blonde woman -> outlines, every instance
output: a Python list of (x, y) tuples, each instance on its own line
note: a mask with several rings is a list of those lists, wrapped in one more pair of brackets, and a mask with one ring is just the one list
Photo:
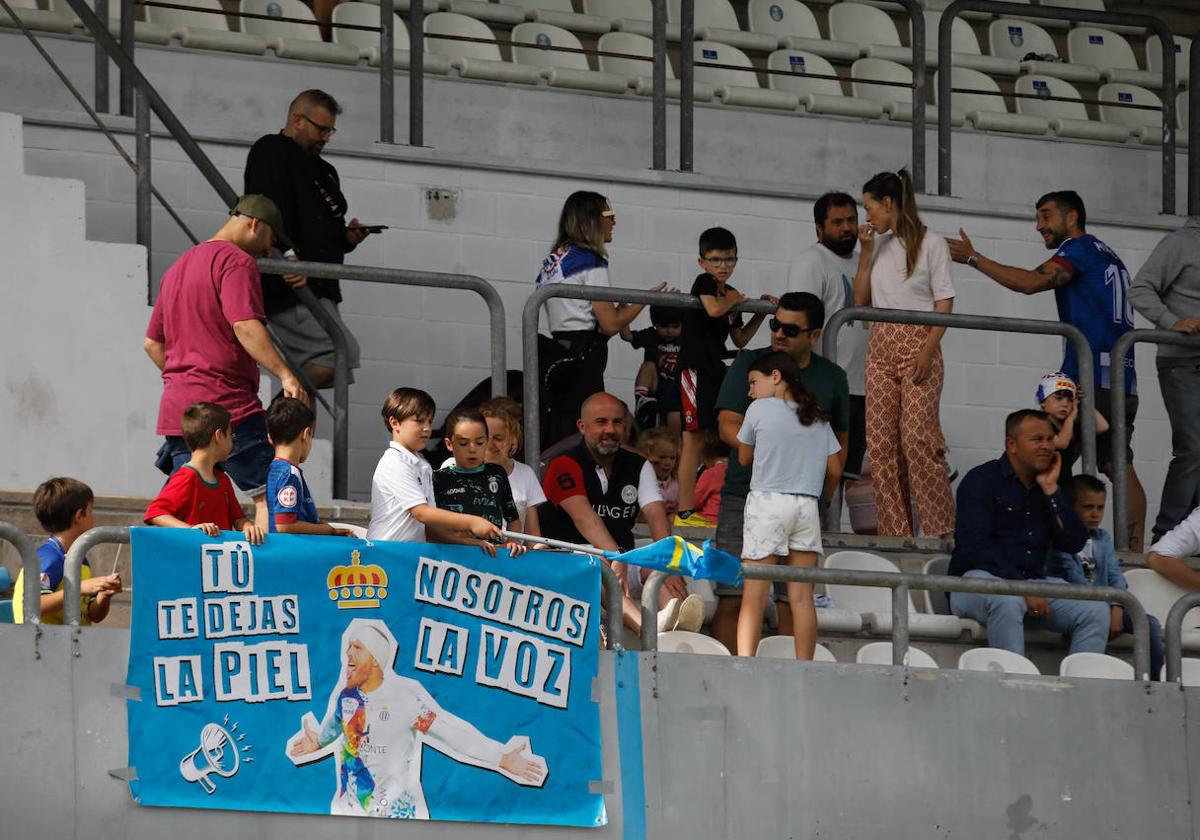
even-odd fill
[[(542, 444), (549, 445), (573, 433), (581, 404), (588, 396), (605, 390), (603, 378), (608, 356), (607, 341), (631, 323), (643, 309), (643, 305), (558, 298), (551, 298), (545, 305), (549, 328), (559, 356), (574, 360), (569, 375), (547, 389), (545, 405), (549, 412), (547, 434)], [(606, 245), (611, 242), (616, 222), (615, 212), (605, 197), (596, 192), (578, 191), (566, 198), (560, 217), (556, 239), (549, 255), (544, 259), (536, 283), (538, 287), (555, 283), (588, 286), (610, 286)], [(665, 284), (658, 284), (652, 291), (665, 290)]]
[[(914, 501), (923, 534), (942, 536), (954, 531), (955, 505), (944, 465), (945, 443), (940, 426), (939, 410), (944, 374), (940, 343), (946, 328), (903, 324), (876, 323), (872, 327), (865, 367), (866, 393), (866, 438), (876, 496), (878, 535), (910, 536), (915, 534), (911, 513)], [(951, 313), (955, 294), (951, 278), (949, 248), (944, 238), (928, 231), (920, 219), (909, 172), (903, 170), (876, 174), (863, 186), (863, 204), (868, 222), (859, 229), (861, 251), (854, 286), (856, 305), (883, 308)]]

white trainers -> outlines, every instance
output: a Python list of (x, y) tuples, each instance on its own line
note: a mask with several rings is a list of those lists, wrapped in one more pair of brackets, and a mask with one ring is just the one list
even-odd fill
[(690, 593), (682, 602), (677, 598), (670, 599), (665, 607), (659, 611), (657, 619), (659, 633), (675, 630), (695, 632), (699, 630), (703, 623), (704, 615), (704, 603), (700, 596)]

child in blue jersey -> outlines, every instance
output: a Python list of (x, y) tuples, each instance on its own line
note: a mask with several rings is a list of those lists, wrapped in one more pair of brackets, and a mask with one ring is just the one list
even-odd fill
[(275, 450), (275, 458), (270, 465), (267, 478), (268, 533), (289, 533), (346, 536), (352, 536), (351, 532), (321, 522), (300, 466), (308, 457), (312, 449), (315, 416), (311, 409), (298, 399), (280, 396), (273, 401), (267, 411), (268, 434)]
[[(36, 550), (40, 566), (40, 622), (46, 624), (63, 624), (63, 586), (65, 559), (67, 553), (77, 538), (94, 526), (93, 504), (94, 496), (90, 487), (74, 478), (58, 477), (43, 482), (34, 492), (33, 507), (36, 519), (51, 536)], [(83, 559), (80, 578), (81, 606), (80, 623), (86, 625), (101, 621), (108, 616), (112, 597), (122, 591), (121, 577), (116, 573), (106, 576), (93, 576), (87, 557)], [(13, 606), (15, 623), (24, 623), (23, 598), (24, 574), (24, 569), (17, 577)]]
[[(754, 466), (744, 514), (742, 561), (775, 564), (782, 558), (790, 566), (814, 568), (822, 549), (818, 498), (831, 494), (841, 476), (840, 445), (829, 424), (829, 416), (803, 384), (799, 367), (787, 352), (771, 352), (752, 362), (748, 373), (751, 402), (738, 433), (740, 464)], [(763, 615), (771, 585), (769, 581), (747, 579), (737, 622), (737, 653), (742, 656), (755, 656), (760, 638)], [(794, 640), (797, 659), (812, 660), (817, 636), (816, 615), (811, 584), (790, 581), (787, 586), (794, 622)]]

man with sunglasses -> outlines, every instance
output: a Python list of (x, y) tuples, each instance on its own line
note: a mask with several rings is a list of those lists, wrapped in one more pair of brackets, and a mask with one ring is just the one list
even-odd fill
[[(246, 192), (265, 194), (278, 205), (295, 247), (286, 255), (300, 260), (339, 264), (368, 234), (355, 217), (346, 223), (347, 206), (336, 169), (320, 155), (335, 132), (340, 106), (330, 94), (313, 88), (299, 93), (290, 105), (284, 130), (260, 138), (250, 149), (244, 175)], [(333, 386), (334, 354), (331, 338), (290, 289), (306, 285), (333, 317), (341, 323), (338, 305), (342, 299), (338, 279), (263, 275), (263, 294), (266, 313), (276, 338), (317, 389)], [(359, 347), (353, 336), (345, 330), (348, 339), (351, 371), (359, 366)]]
[[(808, 292), (789, 292), (780, 297), (777, 310), (768, 323), (772, 340), (769, 346), (741, 353), (731, 365), (719, 391), (716, 404), (720, 440), (730, 446), (736, 446), (738, 432), (750, 403), (748, 376), (751, 363), (772, 351), (787, 352), (801, 369), (801, 380), (831, 417), (830, 423), (840, 445), (844, 468), (850, 422), (850, 398), (846, 374), (839, 366), (812, 351), (819, 344), (825, 319), (825, 308), (820, 298)], [(722, 491), (720, 510), (714, 541), (717, 548), (741, 556), (744, 508), (750, 485), (751, 469), (730, 458)], [(732, 650), (736, 645), (736, 625), (741, 599), (741, 588), (717, 585), (718, 606), (712, 622), (712, 634)], [(791, 634), (791, 610), (780, 610), (779, 633)], [(823, 511), (829, 500), (822, 498), (821, 506)]]

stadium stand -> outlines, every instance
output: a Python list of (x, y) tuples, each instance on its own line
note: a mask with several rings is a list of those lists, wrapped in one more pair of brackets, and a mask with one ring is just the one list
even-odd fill
[[(1200, 659), (1188, 657), (1181, 658), (1181, 682), (1184, 687), (1195, 687), (1200, 686)], [(1166, 668), (1165, 665), (1159, 678), (1166, 680)]]
[[(752, 31), (747, 32), (741, 29), (735, 12), (728, 0), (696, 0), (694, 7), (694, 30), (698, 40), (718, 42), (748, 52), (769, 52), (778, 46), (777, 38), (769, 34), (759, 34)], [(681, 0), (667, 0), (668, 22), (678, 24), (680, 19)]]
[[(856, 660), (857, 664), (870, 665), (892, 665), (892, 642), (874, 642), (865, 645), (858, 650)], [(918, 648), (910, 646), (907, 651), (904, 658), (904, 666), (912, 668), (926, 668), (935, 669), (939, 667), (934, 659), (926, 652)]]
[[(1149, 568), (1128, 569), (1124, 573), (1130, 592), (1135, 595), (1149, 613), (1160, 619), (1164, 624), (1171, 607), (1177, 600), (1188, 592)], [(1200, 607), (1189, 611), (1184, 617), (1182, 624), (1183, 648), (1193, 650), (1200, 649)]]
[(960, 656), (957, 666), (958, 670), (991, 671), (1012, 674), (1039, 675), (1040, 673), (1036, 665), (1024, 656), (1002, 649), (981, 647), (967, 650)]
[(844, 2), (831, 6), (828, 19), (830, 35), (832, 39), (858, 44), (862, 56), (909, 64), (911, 60), (912, 50), (902, 46), (894, 23), (887, 13), (877, 8), (853, 2)]
[[(1100, 79), (1099, 69), (1088, 65), (1078, 65), (1058, 60), (1060, 54), (1053, 38), (1043, 27), (1035, 23), (1012, 19), (1000, 19), (991, 23), (988, 30), (989, 52), (994, 56), (1018, 61), (1020, 72), (1030, 74), (1049, 73), (1068, 82), (1098, 83)], [(1040, 56), (1044, 59), (1025, 59), (1029, 55)]]
[[(1192, 40), (1187, 37), (1177, 34), (1173, 34), (1175, 44), (1177, 85), (1186, 88), (1189, 83), (1190, 59)], [(1159, 76), (1158, 84), (1147, 86), (1156, 88), (1161, 87), (1162, 62), (1163, 56), (1161, 41), (1156, 37), (1147, 37), (1145, 44), (1148, 70)], [(1117, 81), (1123, 80), (1118, 77), (1112, 80)]]
[[(1110, 124), (1128, 126), (1132, 136), (1142, 143), (1148, 145), (1160, 145), (1162, 141), (1162, 120), (1161, 116), (1162, 100), (1158, 95), (1144, 87), (1129, 83), (1106, 83), (1099, 88), (1099, 98), (1102, 103), (1099, 107), (1101, 121)], [(1121, 106), (1126, 105), (1150, 106), (1156, 110), (1140, 110)]]
[(789, 50), (803, 51), (833, 60), (852, 61), (859, 56), (859, 47), (853, 43), (822, 38), (816, 19), (811, 10), (798, 0), (751, 0), (747, 5), (748, 28), (750, 32), (777, 37), (779, 47)]
[[(591, 16), (610, 18), (613, 30), (641, 35), (645, 37), (652, 37), (652, 13), (650, 0), (583, 0), (583, 11)], [(679, 25), (668, 22), (666, 26), (666, 34), (668, 41), (677, 43), (680, 39)]]
[(448, 0), (440, 5), (442, 11), (465, 16), (490, 24), (496, 24), (510, 27), (522, 22), (526, 19), (526, 13), (524, 8), (519, 6), (484, 0)]
[(673, 630), (658, 634), (658, 650), (667, 652), (731, 656), (730, 651), (717, 640), (709, 636), (694, 632)]
[[(862, 58), (854, 62), (852, 69), (852, 90), (856, 97), (879, 102), (891, 120), (910, 123), (913, 118), (913, 108), (912, 73), (910, 69), (896, 62), (880, 58)], [(960, 108), (951, 107), (951, 125), (962, 126), (967, 118)], [(931, 108), (926, 111), (926, 123), (937, 123), (937, 111)], [(871, 82), (883, 82), (891, 84), (875, 84)]]
[[(153, 23), (135, 20), (134, 29), (134, 36), (136, 41), (150, 44), (165, 45), (170, 41), (170, 32), (165, 28)], [(110, 35), (119, 36), (120, 32), (121, 10), (120, 3), (110, 3), (108, 5), (108, 19)], [(82, 27), (82, 23), (77, 19), (69, 4), (64, 0), (49, 0), (51, 10), (72, 19), (74, 27)], [(88, 0), (87, 5), (94, 10), (94, 2)]]
[[(840, 607), (860, 614), (865, 630), (874, 635), (890, 635), (892, 628), (892, 592), (884, 587), (853, 586), (842, 584), (829, 584), (826, 588), (827, 593)], [(963, 634), (964, 624), (957, 616), (918, 613), (909, 598), (909, 626), (911, 635), (938, 638), (958, 639)], [(898, 568), (890, 560), (875, 554), (859, 551), (838, 551), (826, 556), (822, 566), (829, 569), (848, 569), (866, 571), (897, 572)]]
[[(263, 38), (248, 32), (231, 30), (225, 17), (224, 10), (219, 0), (193, 0), (189, 4), (215, 13), (158, 7), (146, 7), (147, 20), (168, 30), (171, 37), (179, 40), (182, 46), (189, 49), (199, 49), (261, 55), (266, 51), (267, 44)], [(363, 5), (355, 2), (340, 5), (335, 11), (335, 16), (345, 8)], [(375, 6), (374, 25), (378, 25), (379, 15)], [(344, 31), (335, 29), (335, 34)]]
[(240, 8), (242, 12), (275, 17), (287, 17), (312, 22), (308, 23), (242, 18), (243, 31), (262, 38), (278, 57), (343, 64), (357, 64), (360, 59), (360, 52), (358, 47), (342, 43), (323, 42), (311, 9), (299, 0), (241, 0)]
[[(952, 38), (951, 45), (953, 66), (968, 68), (984, 73), (1006, 77), (1016, 77), (1019, 73), (1018, 61), (1008, 58), (986, 55), (982, 53), (978, 38), (969, 23), (963, 17), (956, 17), (952, 26)], [(928, 11), (924, 13), (926, 29), (926, 59), (928, 68), (936, 68), (938, 64), (938, 41), (941, 13)]]
[[(582, 51), (582, 45), (578, 38), (568, 30), (542, 22), (525, 22), (512, 29), (514, 62), (541, 68), (541, 75), (551, 87), (562, 87), (622, 94), (629, 86), (627, 77), (613, 73), (597, 72), (589, 67), (587, 56), (581, 52), (569, 52), (547, 49), (551, 46), (565, 47)], [(518, 44), (538, 44), (535, 48)]]
[[(10, 0), (9, 5), (15, 9), (19, 18), (30, 29), (68, 34), (74, 31), (75, 25), (71, 16), (57, 9), (43, 10), (39, 8), (37, 0)], [(7, 27), (16, 27), (16, 23), (6, 11), (0, 8), (0, 26)]]
[[(795, 660), (795, 649), (793, 636), (777, 635), (761, 638), (756, 653), (756, 657), (790, 660)], [(825, 646), (818, 643), (814, 651), (813, 662), (837, 662), (831, 651)]]
[[(602, 72), (625, 76), (627, 83), (639, 95), (649, 96), (653, 94), (652, 62), (614, 55), (605, 55), (603, 52), (620, 53), (644, 56), (650, 60), (653, 56), (653, 43), (648, 37), (631, 32), (609, 32), (599, 38), (598, 46), (603, 53), (597, 57)], [(665, 61), (666, 77), (666, 95), (670, 98), (679, 99), (681, 89), (669, 59)], [(695, 101), (710, 102), (714, 96), (712, 86), (694, 80), (693, 93)]]
[(1129, 137), (1129, 129), (1125, 126), (1109, 124), (1090, 119), (1086, 108), (1078, 91), (1070, 82), (1044, 75), (1032, 74), (1018, 78), (1014, 87), (1017, 93), (1028, 95), (1017, 99), (1017, 113), (1046, 118), (1057, 137), (1123, 142)]
[[(952, 92), (951, 101), (954, 108), (964, 113), (966, 119), (975, 129), (1040, 136), (1049, 132), (1049, 121), (1042, 117), (1009, 113), (1000, 87), (994, 79), (977, 70), (954, 66), (952, 70), (952, 88), (977, 91), (972, 93), (958, 91)], [(935, 72), (935, 78), (933, 102), (937, 102), (937, 78), (943, 69)]]
[[(503, 60), (498, 44), (471, 41), (431, 38), (427, 40), (428, 51), (448, 58), (451, 66), (461, 77), (522, 84), (537, 84), (540, 74), (539, 69)], [(425, 18), (425, 30), (428, 35), (445, 35), (475, 39), (494, 40), (494, 35), (484, 22), (464, 15), (451, 12), (437, 12)]]
[[(711, 86), (715, 94), (725, 105), (737, 105), (795, 111), (799, 104), (799, 98), (796, 94), (784, 91), (760, 88), (757, 75), (749, 58), (739, 48), (702, 40), (694, 43), (695, 78)], [(706, 66), (706, 63), (727, 65), (723, 67)]]
[(613, 22), (607, 17), (596, 15), (582, 14), (575, 11), (570, 0), (516, 0), (513, 4), (524, 8), (529, 21), (560, 27), (573, 33), (583, 33), (593, 35), (598, 35), (611, 31)]
[(1162, 80), (1161, 72), (1139, 69), (1131, 46), (1122, 35), (1102, 28), (1080, 26), (1071, 30), (1067, 37), (1069, 60), (1073, 63), (1094, 66), (1099, 69), (1102, 80), (1106, 82), (1119, 82), (1148, 87), (1161, 87)]
[(792, 49), (781, 49), (771, 53), (768, 60), (768, 69), (776, 72), (768, 75), (768, 87), (796, 94), (808, 114), (825, 114), (870, 119), (883, 117), (883, 106), (877, 102), (843, 95), (841, 82), (835, 78), (824, 78), (835, 75), (834, 67), (824, 58), (814, 53), (807, 53)]
[[(1109, 11), (1105, 4), (1105, 0), (1039, 0), (1039, 5), (1098, 12), (1104, 12)], [(1141, 35), (1142, 31), (1132, 27), (1120, 26), (1111, 26), (1110, 30), (1124, 34)], [(1076, 24), (1062, 19), (1049, 19), (1051, 27), (1064, 29)]]

